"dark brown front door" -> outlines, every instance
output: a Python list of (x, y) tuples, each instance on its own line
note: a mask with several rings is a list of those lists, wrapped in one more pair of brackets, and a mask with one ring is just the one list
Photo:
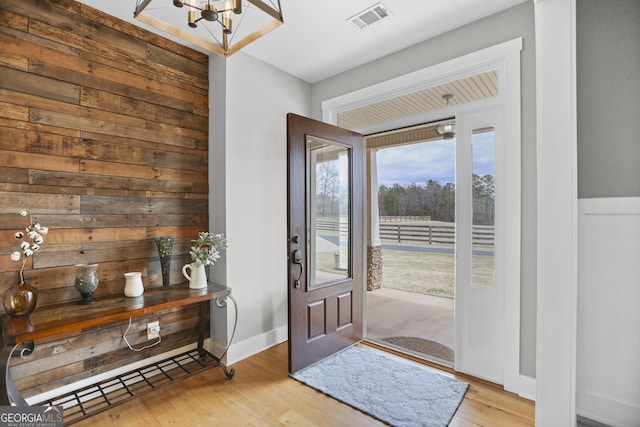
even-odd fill
[(289, 367), (291, 374), (361, 340), (363, 336), (363, 259), (363, 171), (364, 157), (362, 136), (354, 132), (293, 114), (288, 114), (288, 205)]

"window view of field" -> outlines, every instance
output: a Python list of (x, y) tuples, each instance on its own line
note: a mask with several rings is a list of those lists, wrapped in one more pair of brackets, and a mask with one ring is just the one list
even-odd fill
[[(454, 298), (455, 246), (455, 191), (454, 140), (447, 141), (441, 140), (412, 145), (380, 150), (378, 170), (382, 183), (379, 187), (378, 200), (383, 259), (383, 287), (449, 298)], [(494, 282), (493, 253), (494, 236), (495, 194), (493, 159), (493, 130), (473, 134), (473, 171), (472, 175), (473, 219), (472, 254), (472, 285), (479, 287), (492, 287)], [(422, 175), (424, 180), (422, 184), (414, 182), (406, 183), (407, 178), (412, 179)], [(406, 154), (390, 154), (387, 161), (383, 156), (392, 151), (401, 152)], [(392, 184), (385, 184), (384, 179), (399, 179)], [(393, 163), (401, 163), (400, 168), (394, 169)], [(412, 150), (419, 150), (420, 155), (411, 154)], [(385, 171), (385, 164), (390, 164), (389, 171)]]
[[(386, 342), (409, 351), (453, 363), (455, 338), (453, 327), (455, 289), (456, 199), (454, 140), (442, 140), (378, 150), (378, 177), (379, 233), (382, 246), (382, 288), (368, 292), (367, 320), (368, 338)], [(484, 132), (474, 135), (472, 182), (473, 211), (471, 280), (473, 286), (491, 288), (494, 284), (494, 219), (495, 195), (493, 165), (493, 132)]]

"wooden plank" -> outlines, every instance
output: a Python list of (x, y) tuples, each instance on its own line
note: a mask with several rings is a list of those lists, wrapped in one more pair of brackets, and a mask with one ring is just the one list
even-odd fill
[[(160, 181), (156, 179), (143, 179), (133, 178), (125, 176), (121, 177), (114, 177), (106, 175), (80, 174), (40, 171), (32, 171), (30, 174), (30, 183), (36, 185), (78, 187), (78, 194), (95, 194), (108, 195), (103, 192), (96, 191), (100, 189), (127, 189), (110, 194), (131, 197), (147, 197), (149, 191), (164, 192), (171, 193), (165, 197), (172, 197), (187, 198), (186, 195), (194, 191), (194, 187), (193, 183), (182, 181)], [(120, 169), (126, 170), (131, 166), (119, 163)]]
[(15, 128), (0, 126), (0, 149), (15, 151), (21, 151), (42, 154), (73, 156), (82, 156), (87, 151), (83, 149), (83, 145), (79, 138), (65, 135), (53, 134), (32, 130), (26, 130), (19, 128)]
[[(121, 32), (102, 25), (97, 25), (93, 22), (83, 17), (80, 13), (80, 5), (67, 2), (66, 7), (60, 8), (65, 3), (55, 2), (47, 2), (36, 0), (22, 0), (18, 2), (8, 2), (2, 6), (5, 9), (17, 14), (29, 17), (31, 20), (43, 22), (54, 27), (67, 30), (73, 28), (74, 32), (82, 34), (95, 40), (99, 40), (106, 44), (110, 44), (133, 55), (142, 56), (146, 56), (146, 43), (136, 38)], [(64, 11), (70, 11), (76, 13), (64, 13)]]
[(106, 175), (159, 180), (164, 181), (183, 181), (192, 183), (199, 182), (208, 182), (208, 176), (200, 172), (181, 169), (158, 168), (141, 165), (128, 165), (124, 169), (121, 164), (116, 163), (96, 161), (96, 160), (81, 160), (80, 167), (80, 173)]
[(29, 28), (30, 34), (64, 44), (77, 50), (79, 57), (90, 62), (99, 63), (113, 68), (143, 76), (148, 76), (162, 82), (168, 83), (192, 90), (205, 96), (208, 89), (208, 83), (206, 79), (196, 77), (178, 69), (171, 69), (161, 64), (157, 64), (138, 55), (133, 55), (110, 44), (82, 36), (81, 34), (70, 33), (64, 29), (53, 27), (43, 22), (33, 21)]
[(24, 169), (20, 169), (5, 167), (0, 167), (0, 181), (2, 182), (25, 183), (25, 184), (29, 182), (29, 171)]
[(83, 196), (81, 202), (81, 209), (83, 214), (92, 215), (107, 215), (111, 214), (124, 215), (164, 215), (168, 214), (172, 215), (191, 214), (196, 215), (208, 213), (208, 200), (174, 199), (153, 199), (126, 197), (92, 196)]
[(199, 148), (203, 143), (193, 138), (177, 135), (165, 134), (161, 132), (149, 130), (142, 128), (121, 125), (117, 122), (101, 121), (90, 119), (92, 118), (78, 117), (56, 112), (32, 108), (30, 112), (30, 121), (37, 123), (49, 125), (54, 125), (87, 131), (109, 134), (125, 137), (150, 141), (165, 144), (193, 148)]
[(28, 120), (28, 108), (22, 106), (16, 105), (12, 103), (0, 102), (0, 117), (18, 120)]
[[(63, 52), (72, 55), (78, 56), (79, 53), (77, 49), (68, 46), (64, 44), (49, 40), (33, 35), (29, 32), (24, 32), (14, 29), (0, 26), (0, 33), (18, 40), (20, 40), (20, 44), (25, 42), (32, 43), (32, 48), (38, 50), (45, 47), (53, 51)], [(15, 54), (22, 57), (26, 60), (28, 60), (28, 54), (33, 51), (27, 47), (23, 52), (12, 52)], [(5, 41), (6, 45), (2, 47), (6, 49), (5, 54), (13, 47)]]
[[(208, 157), (206, 157), (201, 154), (193, 154), (195, 155), (170, 152), (169, 151), (153, 150), (146, 150), (146, 159), (145, 163), (150, 166), (169, 169), (188, 170), (204, 173), (208, 172)], [(198, 182), (204, 182), (204, 179), (199, 179)]]
[(22, 71), (12, 69), (5, 67), (0, 67), (0, 88), (11, 90), (41, 97), (65, 102), (73, 104), (79, 104), (80, 89), (77, 85), (49, 78), (36, 75)]
[(191, 138), (199, 142), (198, 147), (202, 147), (206, 143), (208, 142), (208, 135), (206, 131), (206, 128), (203, 130), (198, 129), (198, 130), (174, 126), (166, 123), (162, 123), (148, 120), (145, 125), (145, 128), (151, 131), (156, 131), (161, 133), (178, 135)]
[(208, 127), (208, 121), (205, 117), (151, 103), (88, 87), (83, 87), (81, 91), (80, 105), (87, 107), (100, 109), (126, 115), (130, 115), (145, 120), (157, 122), (174, 126), (178, 128), (192, 129), (202, 132), (202, 136), (206, 138)]
[(8, 167), (25, 168), (30, 168), (69, 172), (79, 172), (79, 164), (77, 159), (54, 156), (43, 154), (16, 152), (4, 150), (0, 150), (0, 167), (4, 166)]
[[(182, 235), (181, 230), (195, 226), (207, 226), (208, 216), (204, 214), (189, 213), (185, 214), (165, 214), (161, 216), (144, 214), (140, 215), (91, 215), (85, 212), (79, 215), (79, 205), (77, 214), (53, 215), (43, 214), (37, 216), (40, 222), (52, 228), (58, 229), (79, 228), (85, 227), (89, 228), (112, 227), (125, 226), (134, 227), (142, 226), (147, 227), (149, 237), (156, 235)], [(156, 234), (150, 234), (152, 230), (158, 230)], [(2, 193), (0, 193), (0, 200), (2, 200)], [(169, 233), (166, 231), (173, 230)], [(10, 215), (18, 217), (18, 215)]]
[(0, 22), (3, 22), (6, 27), (12, 28), (23, 32), (27, 32), (29, 23), (28, 17), (19, 15), (6, 10), (0, 9)]
[(181, 55), (152, 44), (147, 44), (147, 58), (152, 61), (175, 69), (185, 70), (187, 73), (195, 75), (203, 79), (208, 78), (208, 67), (204, 67), (203, 64), (185, 57)]
[(0, 57), (0, 66), (4, 66), (15, 69), (23, 71), (28, 71), (29, 63), (27, 57), (11, 54), (5, 54)]
[[(209, 84), (208, 79), (184, 72), (183, 70), (172, 68), (163, 64), (156, 63), (150, 60), (136, 57), (131, 57), (127, 60), (119, 60), (113, 59), (117, 54), (106, 56), (94, 54), (94, 51), (80, 51), (80, 57), (90, 61), (139, 75), (149, 77), (163, 83), (172, 85), (195, 93), (204, 96), (208, 96)], [(200, 74), (205, 73), (208, 67), (205, 65), (200, 65), (204, 70)]]
[[(26, 121), (4, 118), (0, 117), (0, 126), (25, 130), (28, 131), (36, 131), (40, 132), (66, 136), (79, 137), (81, 132), (76, 129), (71, 129), (28, 122)], [(0, 88), (0, 97), (4, 97), (5, 95), (10, 98), (16, 106), (20, 106), (24, 105), (21, 101), (29, 99), (28, 103), (40, 100), (41, 104), (54, 104), (58, 101), (52, 101), (37, 97), (4, 90)]]
[(99, 144), (102, 143), (110, 143), (124, 145), (131, 145), (135, 143), (136, 147), (162, 152), (173, 153), (179, 153), (204, 157), (208, 157), (207, 153), (208, 149), (208, 144), (201, 143), (195, 148), (184, 147), (173, 145), (167, 145), (160, 142), (156, 142), (144, 140), (133, 140), (124, 136), (108, 134), (104, 134), (88, 131), (81, 131), (80, 134), (83, 139), (93, 141)]
[(148, 31), (144, 30), (137, 26), (121, 20), (89, 6), (81, 4), (81, 13), (83, 17), (117, 30), (131, 35), (137, 38), (162, 47), (168, 50), (179, 53), (181, 55), (203, 64), (208, 64), (208, 55), (197, 51), (163, 37), (157, 35)]
[[(73, 82), (78, 84), (111, 91), (111, 88), (130, 87), (129, 92), (122, 90), (113, 92), (140, 98), (144, 100), (152, 95), (161, 94), (170, 99), (165, 101), (158, 97), (154, 98), (157, 104), (171, 106), (167, 101), (171, 101), (175, 104), (180, 102), (202, 110), (208, 108), (208, 100), (206, 95), (201, 95), (189, 89), (183, 89), (171, 84), (164, 83), (145, 76), (139, 76), (130, 72), (117, 70), (98, 63), (94, 63), (68, 55), (57, 55), (61, 58), (55, 62), (50, 58), (30, 58), (30, 71), (39, 75)], [(133, 93), (132, 88), (139, 88), (139, 92)], [(145, 99), (143, 90), (148, 90)]]
[[(20, 220), (20, 223), (25, 224), (25, 219), (17, 214), (23, 209), (30, 209), (34, 220), (40, 221), (41, 215), (48, 214), (71, 214), (80, 212), (80, 197), (71, 195), (18, 193), (0, 192), (0, 214), (10, 214)], [(0, 151), (0, 159), (3, 155)], [(46, 225), (44, 221), (41, 222)]]

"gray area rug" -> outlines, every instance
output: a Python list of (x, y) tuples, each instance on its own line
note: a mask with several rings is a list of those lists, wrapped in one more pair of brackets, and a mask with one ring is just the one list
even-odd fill
[(454, 362), (454, 351), (446, 346), (437, 342), (425, 339), (414, 337), (386, 337), (381, 340), (385, 342), (409, 350), (446, 361), (452, 363)]
[(349, 347), (293, 374), (293, 378), (357, 409), (393, 426), (402, 427), (443, 427), (448, 425), (460, 404), (468, 388), (468, 384), (409, 363), (380, 354), (354, 347)]

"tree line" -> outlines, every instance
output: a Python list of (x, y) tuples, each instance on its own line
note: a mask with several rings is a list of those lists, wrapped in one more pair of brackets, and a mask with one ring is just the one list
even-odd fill
[[(379, 215), (384, 216), (430, 216), (432, 220), (455, 222), (455, 184), (450, 182), (443, 184), (430, 178), (424, 186), (415, 183), (405, 186), (396, 183), (390, 186), (380, 185), (378, 194), (379, 206)], [(495, 190), (494, 177), (490, 175), (481, 176), (474, 174), (472, 187), (473, 193), (473, 223), (479, 225), (493, 225), (495, 212)]]

